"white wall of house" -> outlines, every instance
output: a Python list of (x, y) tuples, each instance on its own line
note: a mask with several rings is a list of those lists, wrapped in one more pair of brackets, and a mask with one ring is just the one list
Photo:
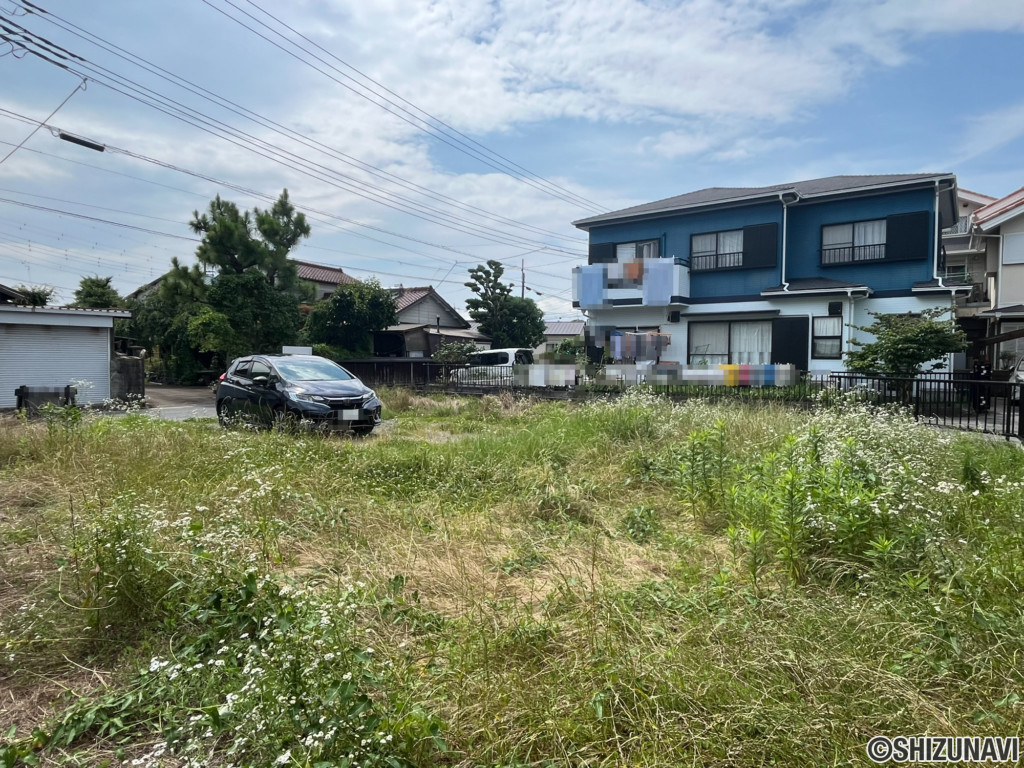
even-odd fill
[[(868, 312), (889, 313), (919, 312), (931, 307), (950, 308), (949, 294), (932, 293), (904, 297), (851, 299), (844, 294), (815, 296), (806, 298), (768, 299), (757, 301), (692, 305), (681, 316), (679, 323), (671, 323), (668, 319), (670, 308), (658, 307), (627, 306), (588, 311), (588, 326), (613, 326), (623, 330), (658, 328), (663, 333), (671, 334), (671, 343), (662, 356), (662, 360), (686, 364), (688, 359), (688, 322), (696, 320), (769, 320), (775, 317), (824, 317), (828, 315), (828, 304), (837, 300), (843, 303), (843, 329), (842, 350), (844, 354), (857, 347), (851, 345), (851, 337), (868, 343), (874, 339), (872, 335), (849, 328), (848, 324), (868, 326), (874, 321)], [(843, 370), (842, 360), (813, 359), (810, 348), (813, 340), (808, 336), (808, 358), (809, 372), (824, 373)], [(770, 314), (776, 310), (780, 311), (778, 315)], [(759, 312), (766, 314), (746, 314)]]

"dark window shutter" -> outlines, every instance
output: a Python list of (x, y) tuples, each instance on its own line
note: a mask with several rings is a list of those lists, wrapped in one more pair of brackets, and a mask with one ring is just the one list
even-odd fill
[(616, 247), (614, 243), (604, 243), (600, 244), (589, 244), (589, 257), (588, 264), (613, 263), (616, 261)]
[(772, 223), (761, 225), (743, 227), (743, 268), (773, 267), (777, 266), (778, 252), (778, 223)]
[(905, 260), (920, 260), (929, 258), (931, 214), (927, 210), (912, 213), (887, 216), (886, 237), (886, 252), (885, 257), (886, 261)]
[(780, 317), (772, 320), (771, 359), (772, 364), (794, 364), (798, 370), (807, 371), (808, 365), (809, 317)]

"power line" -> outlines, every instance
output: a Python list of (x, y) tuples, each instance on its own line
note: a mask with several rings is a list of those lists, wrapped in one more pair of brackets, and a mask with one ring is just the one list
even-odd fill
[[(205, 174), (158, 160), (111, 145), (107, 145), (107, 151), (123, 155), (195, 177), (226, 188), (241, 192), (257, 199), (272, 201), (276, 199), (271, 195), (244, 187), (227, 181), (214, 178)], [(393, 236), (467, 256), (476, 261), (480, 258), (474, 254), (447, 246), (439, 245), (371, 225), (365, 224), (321, 210), (293, 202), (298, 209), (359, 226), (369, 228)], [(414, 253), (429, 258), (448, 263), (458, 263), (382, 241), (359, 233), (352, 232), (345, 228), (337, 227), (340, 231)], [(0, 113), (5, 113), (16, 118), (31, 121), (31, 119), (6, 109), (0, 108)], [(69, 161), (77, 164), (102, 170), (108, 170), (100, 167), (73, 161)], [(151, 183), (146, 180), (113, 171), (109, 172)], [(325, 221), (320, 221), (327, 226), (337, 226)], [(59, 159), (65, 159), (58, 156), (41, 153)], [(518, 258), (517, 255), (505, 258)], [(529, 271), (538, 271), (531, 267)], [(28, 151), (39, 152), (37, 149)], [(178, 189), (173, 187), (167, 187), (173, 189)], [(557, 275), (550, 276), (561, 277)]]
[(43, 122), (38, 125), (23, 139), (21, 143), (16, 146), (1, 159), (0, 164), (4, 162), (27, 143), (32, 138), (42, 125), (50, 119), (80, 90), (84, 87), (84, 79), (50, 114)]
[(269, 12), (251, 0), (245, 0), (251, 5), (321, 51), (370, 82), (445, 128), (498, 158), (508, 163), (513, 167), (557, 189), (570, 195), (602, 212), (608, 209), (559, 186), (519, 165), (461, 132), (439, 118), (427, 112), (354, 67)]
[[(485, 232), (491, 232), (505, 241), (512, 237), (520, 247), (527, 242), (537, 242), (523, 236), (507, 233), (490, 226), (469, 221), (463, 217), (448, 213), (340, 172), (291, 152), (231, 126), (153, 90), (52, 43), (39, 35), (14, 22), (9, 22), (18, 32), (0, 22), (0, 28), (26, 39), (18, 41), (0, 34), (0, 38), (21, 45), (31, 44), (44, 50), (49, 54), (70, 62), (66, 65), (56, 62), (32, 49), (27, 49), (43, 60), (98, 83), (202, 130), (292, 169), (306, 174), (359, 196), (432, 223), (493, 240), (494, 236), (488, 236)], [(215, 101), (195, 89), (201, 86), (186, 87), (157, 72), (147, 61), (144, 69), (209, 101)], [(97, 78), (98, 72), (113, 78), (122, 86), (138, 94), (127, 93), (113, 85)], [(233, 108), (229, 110), (268, 128), (267, 123), (276, 124), (257, 115), (257, 121)], [(86, 75), (73, 68), (69, 56), (81, 62), (92, 74)], [(310, 146), (311, 140), (289, 129), (284, 129), (299, 136), (305, 146)], [(516, 228), (530, 227), (505, 218)], [(322, 178), (323, 172), (335, 176), (335, 180)], [(544, 243), (555, 251), (562, 249)], [(395, 200), (382, 199), (381, 195), (389, 196)], [(221, 101), (228, 101), (221, 97), (210, 94)], [(353, 189), (351, 185), (358, 185), (363, 189)], [(120, 58), (131, 61), (124, 56), (114, 53)], [(471, 232), (463, 228), (469, 226), (475, 231)], [(566, 238), (578, 243), (578, 238)], [(276, 133), (284, 135), (282, 131), (274, 129)], [(81, 35), (71, 32), (82, 39), (86, 39)], [(156, 104), (148, 99), (158, 99)], [(253, 143), (263, 152), (253, 148)], [(143, 61), (139, 56), (128, 54)], [(170, 76), (186, 82), (176, 76)], [(93, 45), (100, 45), (90, 40)], [(92, 33), (84, 32), (93, 37)]]
[[(523, 174), (515, 172), (513, 168), (500, 160), (491, 160), (461, 140), (442, 132), (400, 105), (357, 81), (311, 52), (228, 0), (226, 3), (279, 37), (336, 72), (343, 77), (360, 86), (412, 118), (406, 118), (319, 68), (264, 35), (206, 0), (202, 0), (205, 4), (309, 67), (319, 72), (343, 87), (436, 139), (533, 188), (586, 210), (601, 212), (606, 210), (601, 206), (560, 187), (535, 174), (527, 172), (547, 187), (542, 186)], [(413, 120), (426, 124), (426, 128)], [(424, 114), (430, 114), (416, 107)], [(487, 150), (498, 157), (497, 153)], [(260, 9), (265, 15), (269, 13)], [(441, 123), (437, 118), (431, 118)]]
[(6, 203), (27, 208), (96, 222), (131, 230), (140, 231), (148, 234), (200, 243), (198, 239), (142, 228), (136, 226), (71, 212), (32, 204), (0, 197), (0, 203)]
[[(57, 27), (114, 55), (220, 106), (229, 105), (229, 110), (265, 127), (272, 126), (277, 133), (285, 132), (292, 137), (296, 136), (312, 144), (321, 151), (369, 173), (425, 195), (469, 210), (476, 211), (492, 219), (504, 221), (515, 226), (554, 236), (564, 240), (581, 242), (581, 238), (572, 237), (514, 220), (458, 200), (412, 182), (397, 175), (347, 154), (263, 116), (211, 91), (101, 37), (51, 12), (46, 12), (44, 19)], [(47, 40), (38, 35), (34, 35), (38, 39)]]

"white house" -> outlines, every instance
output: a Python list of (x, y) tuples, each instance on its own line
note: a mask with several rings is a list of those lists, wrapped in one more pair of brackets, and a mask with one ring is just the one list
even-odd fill
[(100, 402), (110, 397), (110, 377), (114, 319), (132, 316), (128, 310), (87, 309), (63, 307), (29, 307), (16, 304), (22, 297), (15, 291), (0, 285), (0, 408), (14, 408), (16, 404), (15, 390), (23, 385), (55, 387), (77, 384), (79, 404)]

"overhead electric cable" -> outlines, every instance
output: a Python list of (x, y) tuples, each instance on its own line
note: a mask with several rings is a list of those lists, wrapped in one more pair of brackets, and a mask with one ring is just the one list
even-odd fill
[(589, 211), (604, 212), (606, 209), (533, 174), (535, 178), (547, 186), (542, 186), (526, 175), (517, 172), (500, 160), (492, 160), (455, 137), (437, 130), (433, 132), (424, 127), (428, 123), (400, 105), (381, 95), (342, 72), (315, 54), (309, 51), (228, 0), (223, 1), (284, 40), (352, 82), (369, 91), (388, 104), (409, 115), (412, 120), (389, 109), (360, 91), (350, 86), (262, 34), (235, 17), (214, 5), (208, 0), (202, 0), (205, 4), (309, 67), (319, 72), (343, 87), (436, 139), (535, 189)]
[[(460, 224), (493, 232), (505, 237), (523, 239), (523, 236), (505, 232), (486, 225), (479, 224), (415, 200), (332, 169), (253, 136), (161, 94), (109, 69), (88, 61), (82, 57), (52, 43), (41, 36), (14, 22), (9, 22), (16, 30), (0, 22), (0, 28), (26, 39), (19, 44), (27, 42), (42, 48), (52, 55), (59, 56), (67, 62), (69, 56), (79, 61), (88, 69), (93, 70), (93, 75), (84, 75), (114, 90), (119, 90), (96, 78), (96, 73), (100, 72), (119, 81), (120, 85), (152, 98), (160, 99), (161, 107), (168, 108), (173, 112), (162, 111), (197, 127), (193, 121), (198, 120), (216, 130), (203, 129), (224, 139), (218, 131), (222, 131), (248, 142), (254, 142), (266, 151), (283, 154), (292, 158), (291, 162), (306, 166), (312, 166), (319, 172), (326, 172), (345, 180), (343, 184), (350, 185), (355, 184), (364, 188), (361, 192), (344, 187), (348, 191), (378, 202), (381, 194), (390, 196), (400, 201), (396, 206), (414, 206), (416, 210), (433, 217), (439, 216)], [(340, 155), (343, 162), (354, 165), (353, 159), (323, 144), (261, 116), (182, 78), (154, 65), (138, 56), (122, 49), (56, 16), (62, 22), (80, 30), (82, 34), (71, 31), (52, 19), (46, 19), (60, 28), (85, 40), (171, 83), (222, 107), (226, 104), (231, 105), (225, 108), (264, 127), (269, 127), (277, 133), (331, 156)], [(414, 191), (441, 202), (450, 201), (465, 208), (471, 208), (482, 213), (487, 218), (504, 222), (513, 227), (527, 231), (542, 233), (573, 242), (580, 242), (579, 238), (569, 237), (538, 228), (484, 211), (473, 206), (466, 206), (446, 196), (441, 196), (417, 185), (412, 185)], [(360, 161), (355, 161), (367, 167), (356, 166), (382, 178), (386, 175), (393, 177), (391, 180), (409, 189), (409, 184), (393, 174), (381, 171)], [(125, 94), (152, 107), (161, 109), (150, 102), (130, 94)], [(389, 206), (388, 206), (409, 214), (405, 207)], [(68, 65), (57, 65), (74, 72)], [(66, 56), (51, 49), (59, 48)], [(53, 48), (49, 48), (41, 41), (45, 41)], [(111, 50), (124, 51), (125, 55)], [(58, 63), (40, 56), (51, 63)], [(133, 61), (129, 56), (142, 62)], [(96, 38), (99, 43), (88, 38)], [(240, 145), (248, 149), (252, 148)]]
[(16, 146), (0, 160), (0, 165), (4, 162), (20, 149), (31, 139), (43, 124), (44, 124), (56, 114), (76, 93), (84, 87), (84, 79), (50, 114), (47, 118), (46, 118), (38, 125)]

